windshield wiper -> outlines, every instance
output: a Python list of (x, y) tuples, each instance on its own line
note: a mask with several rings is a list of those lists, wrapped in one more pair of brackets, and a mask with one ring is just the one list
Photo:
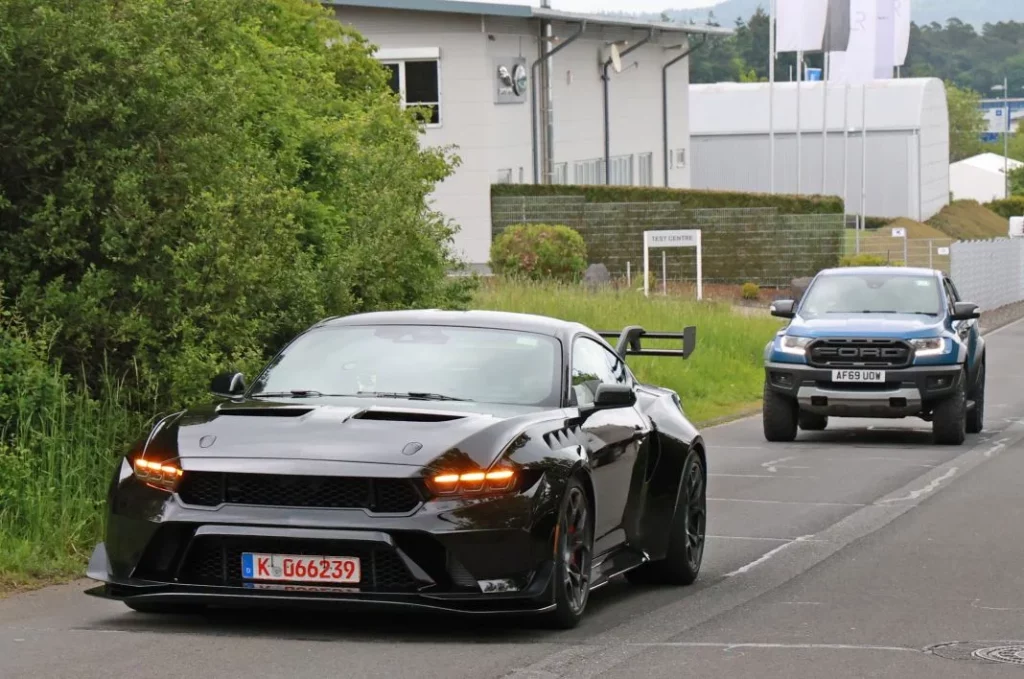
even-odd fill
[(251, 394), (250, 397), (255, 398), (268, 397), (266, 398), (285, 397), (308, 398), (315, 398), (325, 396), (320, 392), (312, 390), (297, 389), (283, 392), (262, 392)]
[(361, 396), (383, 398), (396, 398), (416, 400), (451, 401), (467, 402), (471, 400), (437, 393), (425, 392), (372, 392), (360, 391), (356, 395)]
[(899, 314), (918, 315), (937, 316), (938, 314), (933, 312), (917, 311), (878, 310), (868, 310), (854, 311), (827, 311), (826, 314), (839, 314), (843, 313), (858, 314)]

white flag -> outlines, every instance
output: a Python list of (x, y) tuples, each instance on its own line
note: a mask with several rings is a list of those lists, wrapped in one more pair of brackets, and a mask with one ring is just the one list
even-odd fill
[(893, 77), (893, 70), (895, 66), (895, 54), (896, 40), (894, 8), (897, 0), (877, 0), (876, 31), (874, 77), (878, 79), (889, 79)]
[(851, 0), (851, 22), (849, 43), (845, 52), (835, 52), (831, 54), (831, 62), (832, 80), (854, 84), (869, 82), (875, 78), (875, 67), (878, 56), (876, 50), (878, 31), (878, 10), (879, 0)]
[(911, 0), (895, 0), (894, 5), (894, 12), (895, 22), (894, 31), (895, 35), (894, 62), (895, 66), (901, 66), (905, 65), (909, 47), (911, 20)]
[(829, 0), (776, 0), (776, 49), (778, 53), (804, 51), (820, 51), (823, 44)]

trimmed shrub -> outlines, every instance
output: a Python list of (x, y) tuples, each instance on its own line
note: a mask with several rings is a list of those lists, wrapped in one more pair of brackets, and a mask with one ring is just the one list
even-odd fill
[(985, 204), (984, 207), (1007, 219), (1016, 216), (1024, 216), (1024, 196), (1011, 196), (1010, 198), (1002, 200), (998, 200)]
[(841, 259), (840, 266), (845, 267), (874, 266), (903, 266), (902, 261), (895, 260), (891, 261), (878, 255), (862, 253), (861, 254), (846, 256)]
[(579, 233), (565, 225), (537, 224), (523, 224), (509, 227), (491, 243), (490, 265), (494, 273), (505, 276), (533, 280), (549, 280), (565, 282), (574, 282), (580, 280), (587, 266), (586, 244)]
[(742, 286), (742, 298), (746, 300), (755, 300), (759, 299), (760, 288), (756, 283), (748, 282)]

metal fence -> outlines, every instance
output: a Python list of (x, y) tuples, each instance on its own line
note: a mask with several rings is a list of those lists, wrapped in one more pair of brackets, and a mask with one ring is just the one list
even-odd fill
[(990, 310), (1024, 300), (1024, 239), (999, 238), (988, 240), (955, 242), (951, 247), (952, 253), (950, 275), (963, 300), (978, 304), (984, 310)]
[(888, 230), (880, 231), (857, 231), (852, 229), (847, 231), (845, 246), (845, 255), (852, 256), (863, 254), (875, 256), (890, 264), (939, 269), (949, 273), (953, 239), (920, 239), (892, 237)]
[[(701, 229), (703, 244), (702, 268), (705, 283), (739, 284), (750, 282), (763, 286), (788, 286), (793, 278), (812, 275), (821, 269), (839, 264), (847, 249), (843, 214), (786, 215), (776, 208), (684, 209), (679, 202), (631, 202), (627, 203), (587, 202), (583, 196), (495, 196), (492, 200), (492, 227), (494, 237), (510, 225), (529, 223), (563, 224), (580, 232), (587, 244), (589, 261), (603, 263), (615, 277), (640, 277), (643, 259), (643, 231), (662, 229)], [(665, 263), (665, 281), (690, 282), (696, 279), (695, 250), (670, 248), (663, 251), (652, 249), (652, 267), (658, 280), (662, 279), (662, 259)]]

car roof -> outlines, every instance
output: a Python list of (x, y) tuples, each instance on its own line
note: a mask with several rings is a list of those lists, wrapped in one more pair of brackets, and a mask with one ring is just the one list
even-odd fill
[(460, 311), (432, 309), (425, 310), (402, 310), (370, 312), (326, 319), (315, 327), (332, 327), (370, 325), (425, 325), (512, 330), (557, 337), (564, 337), (582, 330), (594, 334), (592, 330), (581, 324), (541, 315), (512, 312), (477, 310)]
[(928, 268), (914, 267), (882, 266), (863, 266), (861, 267), (844, 267), (825, 269), (820, 272), (819, 275), (851, 275), (869, 273), (887, 274), (893, 276), (937, 276), (942, 275), (940, 271)]

